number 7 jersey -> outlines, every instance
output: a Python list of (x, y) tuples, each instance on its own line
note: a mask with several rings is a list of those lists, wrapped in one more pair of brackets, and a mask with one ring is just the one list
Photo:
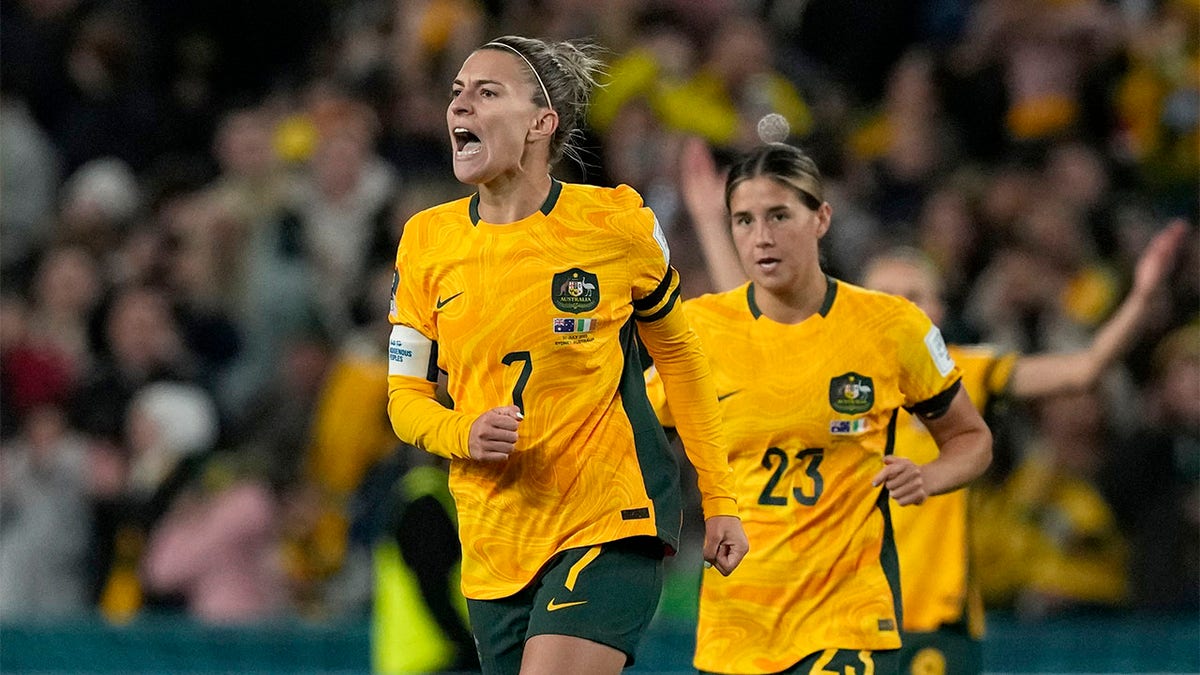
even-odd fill
[[(463, 591), (469, 599), (499, 599), (520, 591), (557, 552), (633, 536), (656, 536), (677, 547), (682, 513), (678, 466), (647, 399), (636, 343), (635, 324), (650, 348), (662, 338), (705, 383), (710, 421), (695, 426), (711, 437), (697, 468), (702, 490), (716, 513), (737, 514), (708, 366), (681, 313), (677, 275), (670, 265), (666, 242), (654, 216), (630, 187), (611, 189), (555, 182), (541, 210), (517, 222), (497, 226), (480, 219), (475, 196), (427, 209), (408, 221), (398, 250), (389, 347), (389, 413), (400, 438), (451, 460), (450, 486), (457, 504), (463, 552)], [(523, 412), (515, 450), (502, 462), (470, 460), (467, 442), (471, 423), (486, 410), (514, 404)], [(445, 372), (454, 410), (443, 409), (431, 400), (438, 369)]]
[[(760, 314), (752, 285), (687, 301), (683, 309), (711, 362), (724, 417), (742, 520), (750, 543), (750, 553), (728, 578), (707, 569), (702, 583), (695, 665), (701, 670), (728, 673), (774, 673), (790, 667), (808, 655), (826, 648), (876, 650), (899, 648), (900, 586), (886, 490), (870, 484), (892, 450), (898, 408), (904, 407), (919, 413), (944, 412), (958, 388), (959, 372), (931, 321), (909, 301), (829, 279), (822, 311), (796, 324), (780, 324)], [(649, 393), (663, 423), (671, 426), (673, 412), (654, 374), (649, 375)]]

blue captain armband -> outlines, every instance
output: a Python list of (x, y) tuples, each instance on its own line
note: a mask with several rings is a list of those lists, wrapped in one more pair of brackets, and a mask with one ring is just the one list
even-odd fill
[(388, 374), (423, 378), (433, 382), (437, 380), (437, 344), (413, 328), (403, 325), (395, 325), (392, 330), (388, 345)]

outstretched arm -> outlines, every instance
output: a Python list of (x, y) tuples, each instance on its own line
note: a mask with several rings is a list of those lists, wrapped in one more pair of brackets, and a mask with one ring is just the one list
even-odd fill
[(747, 278), (740, 263), (729, 232), (729, 222), (724, 201), (724, 177), (719, 171), (708, 146), (701, 138), (692, 137), (685, 140), (681, 154), (680, 177), (681, 196), (690, 220), (698, 238), (714, 290), (720, 292), (733, 289), (745, 282)]
[(1008, 389), (1010, 396), (1026, 399), (1086, 389), (1094, 385), (1109, 366), (1128, 352), (1146, 319), (1153, 296), (1168, 275), (1187, 232), (1187, 223), (1177, 219), (1155, 236), (1139, 258), (1131, 291), (1112, 316), (1099, 330), (1088, 348), (1079, 351), (1035, 354), (1021, 357), (1015, 365)]

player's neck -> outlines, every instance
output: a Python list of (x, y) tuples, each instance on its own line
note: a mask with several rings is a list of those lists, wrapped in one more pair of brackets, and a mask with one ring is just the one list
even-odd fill
[(516, 222), (528, 217), (540, 209), (545, 202), (550, 192), (552, 181), (549, 174), (544, 173), (534, 176), (517, 174), (479, 186), (479, 215), (482, 220), (494, 224), (503, 224)]
[(818, 270), (816, 274), (812, 275), (796, 287), (780, 289), (762, 289), (762, 292), (756, 294), (756, 301), (763, 315), (778, 323), (787, 324), (799, 323), (819, 312), (825, 301), (828, 281), (824, 273)]

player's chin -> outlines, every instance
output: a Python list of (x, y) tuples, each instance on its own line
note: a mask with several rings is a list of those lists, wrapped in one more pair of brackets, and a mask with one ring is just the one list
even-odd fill
[(482, 156), (476, 155), (465, 158), (453, 157), (453, 169), (456, 179), (462, 183), (466, 184), (479, 185), (487, 182), (490, 178), (489, 166)]
[(749, 270), (748, 276), (758, 290), (774, 294), (786, 294), (791, 290), (789, 280), (775, 270), (765, 271), (757, 266), (753, 266)]
[(472, 185), (477, 185), (486, 182), (483, 177), (483, 172), (479, 171), (477, 167), (466, 166), (462, 166), (457, 162), (454, 163), (454, 174), (456, 179), (463, 184)]

